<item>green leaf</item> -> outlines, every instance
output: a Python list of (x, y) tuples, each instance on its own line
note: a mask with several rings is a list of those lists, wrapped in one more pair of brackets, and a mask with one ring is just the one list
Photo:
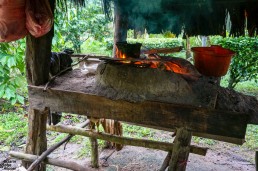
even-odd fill
[(16, 61), (14, 57), (10, 57), (7, 62), (7, 66), (10, 68), (16, 65)]
[(15, 105), (15, 104), (17, 100), (16, 98), (12, 98), (11, 101), (11, 105)]
[(0, 87), (0, 98), (2, 98), (5, 92), (5, 87), (6, 86), (2, 85)]
[(17, 95), (17, 99), (19, 103), (24, 104), (24, 97), (23, 97), (19, 95)]

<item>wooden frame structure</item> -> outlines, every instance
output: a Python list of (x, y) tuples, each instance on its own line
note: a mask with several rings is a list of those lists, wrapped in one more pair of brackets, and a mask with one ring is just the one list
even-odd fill
[[(44, 91), (42, 86), (48, 82), (49, 76), (50, 55), (53, 33), (53, 28), (49, 33), (42, 37), (38, 38), (28, 35), (26, 41), (26, 60), (30, 107), (29, 112), (29, 131), (25, 153), (30, 155), (24, 155), (16, 153), (12, 153), (12, 155), (25, 160), (24, 164), (27, 169), (33, 160), (47, 150), (46, 126), (47, 120), (47, 116), (50, 110), (72, 113), (96, 117), (113, 119), (164, 130), (177, 130), (177, 134), (173, 144), (114, 136), (103, 133), (98, 133), (79, 128), (74, 128), (58, 126), (54, 126), (48, 127), (48, 130), (91, 137), (92, 150), (92, 165), (98, 168), (98, 156), (96, 139), (102, 139), (135, 146), (140, 146), (168, 151), (168, 157), (164, 162), (161, 170), (165, 170), (167, 166), (169, 171), (176, 170), (185, 170), (187, 164), (181, 164), (180, 161), (187, 161), (190, 152), (202, 155), (206, 154), (207, 149), (190, 145), (192, 135), (201, 136), (238, 144), (243, 144), (246, 127), (246, 123), (250, 122), (247, 114), (220, 111), (213, 109), (207, 109), (155, 102), (131, 103), (123, 101), (115, 101), (102, 97), (95, 96), (79, 92), (65, 91), (52, 88)], [(127, 29), (126, 22), (126, 17), (121, 16), (119, 8), (115, 8), (115, 32), (114, 41), (125, 41)], [(46, 171), (45, 163), (61, 166), (60, 161), (48, 158), (44, 163), (34, 169), (42, 171)], [(75, 164), (74, 170), (84, 170), (85, 168)], [(54, 8), (54, 1), (50, 1), (53, 10)], [(100, 109), (96, 111), (96, 104)]]

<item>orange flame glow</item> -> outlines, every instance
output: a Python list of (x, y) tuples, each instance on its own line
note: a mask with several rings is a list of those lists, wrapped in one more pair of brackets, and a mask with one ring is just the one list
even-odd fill
[[(155, 69), (160, 68), (165, 70), (170, 71), (181, 74), (184, 74), (188, 72), (184, 71), (180, 66), (180, 65), (173, 63), (175, 62), (165, 61), (166, 62), (160, 61), (137, 61), (132, 63), (135, 65), (140, 65), (138, 66), (145, 64), (149, 64), (149, 67)], [(125, 54), (116, 47), (116, 58), (126, 59), (127, 58), (126, 54)], [(160, 57), (158, 56), (149, 56), (148, 60), (149, 59), (160, 59)], [(131, 63), (131, 61), (130, 60), (126, 61), (128, 60), (124, 61), (119, 61), (122, 63)]]
[(126, 55), (116, 47), (116, 58), (120, 58), (125, 59), (126, 57)]

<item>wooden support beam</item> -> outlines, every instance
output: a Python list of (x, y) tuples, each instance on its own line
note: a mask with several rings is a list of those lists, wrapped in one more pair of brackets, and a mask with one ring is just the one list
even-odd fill
[(29, 101), (33, 108), (37, 108), (39, 109), (45, 106), (49, 107), (54, 111), (73, 113), (95, 117), (100, 118), (114, 119), (115, 120), (129, 122), (146, 125), (171, 129), (175, 129), (177, 127), (187, 126), (192, 132), (209, 134), (240, 139), (244, 139), (247, 125), (248, 115), (246, 114), (202, 108), (184, 105), (180, 105), (168, 103), (149, 101), (134, 103), (121, 100), (113, 100), (103, 97), (79, 92), (75, 92), (51, 88), (44, 92), (42, 87), (29, 86)]
[(89, 140), (90, 138), (91, 148), (91, 167), (95, 168), (99, 168), (99, 157), (98, 146), (98, 142), (96, 138), (91, 138), (90, 136)]
[[(72, 170), (79, 171), (94, 171), (96, 170), (88, 167), (84, 167), (81, 165), (75, 162), (71, 161), (56, 159), (51, 158), (47, 157), (44, 161), (45, 164), (48, 164), (56, 166), (61, 167)], [(27, 154), (19, 152), (10, 151), (10, 153), (9, 153), (11, 157), (19, 159), (30, 162), (37, 160), (38, 156), (36, 155)]]
[[(35, 169), (46, 157), (59, 147), (63, 144), (71, 139), (74, 135), (69, 135), (62, 140), (56, 144), (52, 146), (42, 153), (37, 159), (37, 160), (34, 161), (27, 170), (27, 171), (31, 171)], [(83, 123), (77, 126), (82, 128), (85, 127), (89, 124), (89, 120), (88, 120)]]
[(192, 135), (190, 131), (189, 131), (185, 128), (178, 128), (176, 132), (176, 137), (174, 141), (174, 145), (172, 154), (169, 165), (168, 170), (169, 171), (185, 171), (186, 169), (187, 164), (190, 151), (190, 144)]
[[(25, 152), (28, 154), (32, 154), (41, 155), (47, 148), (46, 129), (47, 118), (49, 111), (49, 110), (47, 107), (46, 109), (41, 111), (35, 109), (29, 108), (29, 117), (28, 134), (27, 139)], [(40, 166), (36, 168), (36, 170), (43, 171), (47, 168), (46, 167), (45, 164), (41, 164)], [(24, 167), (27, 168), (32, 164), (29, 162), (23, 162)]]
[[(54, 33), (54, 28), (52, 28), (50, 32), (43, 36), (38, 38), (33, 37), (31, 34), (26, 37), (26, 59), (25, 57), (26, 66), (27, 82), (32, 85), (43, 85), (49, 80), (50, 60), (51, 52), (52, 40)], [(26, 147), (26, 153), (39, 155), (44, 152), (47, 148), (46, 132), (47, 114), (49, 113), (49, 109), (45, 108), (45, 106), (43, 110), (37, 110), (30, 107), (29, 112), (29, 129)], [(49, 0), (52, 11), (54, 15), (55, 0)], [(46, 169), (45, 165), (43, 164), (35, 170), (41, 171), (45, 171)], [(30, 164), (30, 162), (23, 162), (24, 167), (28, 167)]]
[[(133, 146), (136, 146), (149, 148), (167, 151), (172, 151), (173, 149), (173, 144), (171, 143), (155, 141), (142, 139), (123, 137), (117, 136), (104, 133), (98, 133), (93, 131), (75, 127), (62, 125), (58, 125), (54, 126), (48, 126), (47, 129), (48, 130), (57, 132), (73, 134), (100, 139), (113, 142), (115, 143)], [(208, 148), (204, 148), (195, 146), (190, 146), (190, 152), (192, 153), (201, 155), (205, 156)]]
[[(204, 133), (193, 132), (192, 135), (195, 136), (205, 138), (212, 139), (220, 141), (222, 141), (235, 144), (240, 145), (242, 145), (245, 141), (245, 139), (234, 138), (230, 137), (221, 136), (217, 135), (213, 135)], [(139, 124), (132, 123), (126, 122), (128, 124), (134, 125), (141, 126), (149, 128), (161, 130), (173, 132), (176, 130), (174, 129), (161, 127), (159, 126), (154, 126)]]

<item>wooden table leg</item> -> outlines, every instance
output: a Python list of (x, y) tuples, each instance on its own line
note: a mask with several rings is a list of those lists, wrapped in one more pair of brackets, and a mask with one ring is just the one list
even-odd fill
[[(29, 123), (28, 127), (29, 132), (28, 132), (26, 148), (25, 152), (29, 154), (40, 155), (47, 149), (46, 127), (48, 112), (49, 114), (49, 110), (47, 107), (45, 110), (41, 111), (29, 108)], [(40, 166), (35, 169), (35, 170), (40, 171), (45, 171), (46, 169), (45, 163), (44, 165), (43, 162)], [(25, 162), (23, 162), (23, 165), (27, 168), (29, 167), (31, 163)]]
[(184, 127), (182, 128), (177, 129), (176, 137), (174, 141), (174, 143), (173, 150), (168, 169), (168, 171), (185, 171), (187, 163), (190, 150), (190, 146), (192, 135), (192, 133), (185, 128)]
[(96, 138), (88, 138), (90, 139), (91, 147), (91, 167), (96, 168), (100, 167), (99, 166), (99, 159), (98, 146), (98, 142)]

